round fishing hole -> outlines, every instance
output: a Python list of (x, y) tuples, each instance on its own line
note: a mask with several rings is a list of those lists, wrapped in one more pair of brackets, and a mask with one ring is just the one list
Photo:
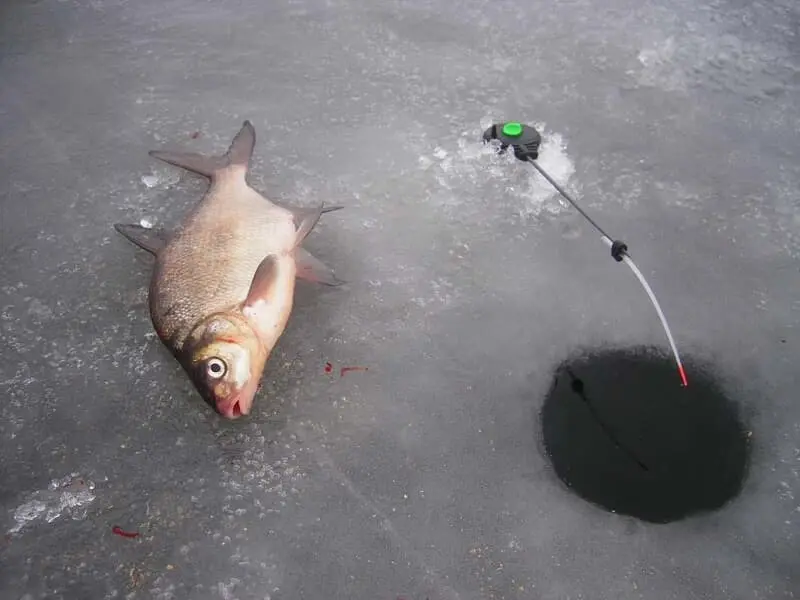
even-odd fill
[(737, 404), (727, 397), (721, 384), (707, 367), (689, 359), (685, 365), (690, 374), (688, 387), (681, 386), (675, 374), (674, 362), (670, 356), (645, 347), (591, 351), (572, 356), (557, 367), (540, 414), (541, 431), (545, 452), (558, 478), (573, 492), (585, 500), (612, 512), (655, 523), (669, 523), (696, 514), (718, 510), (738, 495), (746, 478), (750, 434), (741, 421)]

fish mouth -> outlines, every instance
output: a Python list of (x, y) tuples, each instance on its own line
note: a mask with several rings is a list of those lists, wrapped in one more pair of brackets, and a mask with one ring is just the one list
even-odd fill
[(236, 419), (248, 414), (250, 411), (250, 403), (244, 403), (240, 393), (239, 395), (223, 403), (217, 403), (216, 408), (220, 415), (228, 419)]
[(254, 397), (259, 387), (258, 382), (254, 384), (249, 384), (240, 391), (232, 396), (216, 403), (217, 412), (224, 417), (228, 419), (236, 419), (249, 414), (252, 408)]

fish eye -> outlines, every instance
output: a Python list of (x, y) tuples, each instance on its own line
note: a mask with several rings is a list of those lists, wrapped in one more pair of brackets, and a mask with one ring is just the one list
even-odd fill
[(209, 377), (214, 379), (218, 379), (224, 376), (227, 370), (225, 362), (218, 358), (212, 358), (207, 361), (206, 366), (206, 371)]

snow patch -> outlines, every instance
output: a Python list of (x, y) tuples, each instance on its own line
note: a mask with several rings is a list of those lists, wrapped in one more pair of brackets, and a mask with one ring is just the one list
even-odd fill
[[(418, 166), (436, 181), (431, 200), (441, 208), (462, 215), (481, 213), (487, 222), (503, 216), (514, 215), (523, 220), (545, 213), (558, 214), (568, 207), (554, 188), (529, 165), (525, 165), (515, 158), (512, 151), (499, 155), (494, 144), (484, 144), (481, 140), (482, 132), (493, 123), (486, 118), (481, 124), (481, 131), (466, 131), (449, 147), (435, 146), (432, 150), (418, 158)], [(574, 178), (575, 166), (567, 151), (567, 145), (561, 133), (548, 131), (545, 123), (531, 123), (543, 135), (538, 164), (570, 193), (577, 193)]]
[(86, 518), (89, 506), (95, 499), (94, 489), (95, 484), (77, 473), (73, 473), (68, 476), (51, 481), (46, 490), (39, 490), (29, 496), (28, 500), (14, 511), (14, 518), (15, 524), (8, 533), (16, 534), (32, 523), (43, 518), (47, 523), (51, 523), (66, 514), (74, 520), (82, 520)]

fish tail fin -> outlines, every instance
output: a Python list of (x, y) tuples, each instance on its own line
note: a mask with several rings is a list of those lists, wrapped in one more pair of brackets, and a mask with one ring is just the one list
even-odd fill
[(225, 157), (220, 157), (206, 156), (196, 153), (184, 152), (162, 151), (153, 150), (148, 153), (151, 156), (167, 163), (205, 176), (209, 178), (214, 178), (215, 174), (224, 169), (228, 166)]
[(197, 153), (160, 150), (151, 150), (148, 155), (172, 165), (186, 169), (213, 179), (222, 171), (230, 169), (240, 170), (243, 175), (247, 172), (255, 144), (255, 129), (250, 121), (246, 120), (239, 131), (233, 139), (227, 152), (220, 156), (208, 156)]
[(168, 235), (162, 228), (146, 228), (140, 225), (132, 224), (122, 224), (118, 223), (114, 225), (115, 230), (131, 242), (141, 248), (156, 256), (166, 244)]
[(254, 127), (250, 121), (245, 120), (240, 130), (233, 139), (229, 148), (225, 156), (229, 166), (243, 168), (247, 172), (253, 152), (255, 146), (256, 136)]

